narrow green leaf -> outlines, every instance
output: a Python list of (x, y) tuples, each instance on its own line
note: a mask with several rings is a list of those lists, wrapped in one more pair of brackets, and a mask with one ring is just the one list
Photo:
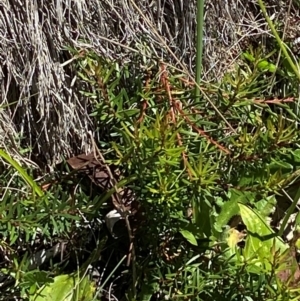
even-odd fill
[(193, 245), (197, 246), (198, 244), (196, 239), (194, 235), (190, 232), (186, 230), (180, 230), (180, 232), (185, 239)]
[(246, 53), (243, 53), (243, 57), (247, 59), (248, 61), (253, 62), (255, 61), (255, 59), (253, 55), (248, 52), (244, 52)]
[(9, 154), (4, 151), (0, 149), (0, 157), (4, 158), (7, 162), (17, 170), (22, 177), (31, 187), (36, 194), (41, 197), (42, 196), (44, 195), (43, 191), (27, 173), (18, 163), (18, 162), (13, 159)]

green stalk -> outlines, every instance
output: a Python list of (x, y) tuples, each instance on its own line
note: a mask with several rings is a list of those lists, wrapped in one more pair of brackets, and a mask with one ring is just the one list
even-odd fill
[(262, 0), (258, 0), (259, 5), (266, 20), (270, 28), (272, 33), (275, 37), (278, 44), (281, 50), (291, 67), (295, 74), (298, 78), (300, 81), (300, 73), (297, 67), (293, 61), (287, 50), (287, 49), (284, 44), (284, 43), (279, 36), (275, 28), (273, 23), (269, 17), (266, 10), (265, 6)]
[(298, 202), (300, 198), (300, 187), (297, 191), (296, 195), (295, 195), (294, 199), (292, 199), (290, 197), (284, 189), (282, 190), (287, 197), (292, 200), (292, 203), (287, 211), (280, 228), (278, 234), (278, 236), (282, 236), (287, 224), (289, 220), (291, 215), (292, 215), (296, 208)]
[(200, 91), (199, 87), (201, 79), (202, 65), (203, 44), (204, 24), (204, 0), (197, 0), (197, 31), (196, 36), (197, 40), (196, 57), (196, 83), (198, 84), (195, 88), (195, 92), (196, 100), (198, 100), (200, 96)]

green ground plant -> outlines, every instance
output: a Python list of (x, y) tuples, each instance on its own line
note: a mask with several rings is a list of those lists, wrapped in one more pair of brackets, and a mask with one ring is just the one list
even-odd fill
[[(145, 298), (145, 294), (151, 298), (156, 290), (169, 282), (173, 285), (162, 293), (170, 299), (185, 298), (192, 300), (209, 300), (201, 295), (205, 279), (202, 273), (202, 263), (197, 262), (193, 270), (187, 263), (187, 269), (192, 269), (191, 279), (192, 286), (180, 284), (180, 288), (175, 288), (172, 281), (186, 269), (177, 264), (200, 252), (205, 257), (205, 250), (224, 242), (224, 233), (228, 224), (236, 215), (240, 215), (248, 231), (270, 238), (260, 246), (261, 237), (254, 244), (252, 236), (248, 234), (248, 242), (235, 261), (233, 270), (241, 268), (250, 278), (265, 273), (267, 278), (263, 300), (279, 298), (287, 292), (278, 288), (269, 289), (272, 282), (276, 283), (275, 263), (276, 256), (257, 258), (257, 254), (265, 254), (274, 244), (275, 252), (284, 252), (288, 247), (265, 223), (277, 204), (277, 195), (297, 180), (299, 172), (298, 168), (299, 152), (295, 148), (298, 140), (297, 117), (287, 95), (271, 100), (268, 88), (268, 74), (275, 73), (274, 89), (285, 90), (282, 72), (278, 72), (272, 61), (272, 54), (263, 55), (263, 50), (255, 52), (251, 51), (243, 55), (246, 59), (234, 72), (227, 75), (218, 87), (207, 84), (202, 87), (233, 127), (233, 131), (227, 128), (225, 123), (205, 100), (193, 101), (193, 90), (184, 77), (162, 63), (154, 64), (143, 77), (131, 79), (133, 72), (130, 66), (121, 66), (112, 62), (109, 69), (104, 61), (92, 53), (79, 62), (80, 76), (94, 75), (89, 80), (95, 87), (94, 97), (98, 102), (93, 116), (99, 120), (99, 129), (110, 128), (109, 133), (98, 143), (105, 147), (110, 164), (117, 166), (127, 175), (137, 179), (129, 186), (138, 196), (145, 216), (146, 228), (141, 227), (136, 235), (137, 256), (146, 249), (150, 253), (147, 263), (160, 259), (164, 263), (152, 269), (150, 279), (165, 279), (165, 283), (159, 286), (157, 281), (149, 287), (148, 281), (142, 280), (143, 271), (147, 266), (137, 262), (139, 273), (141, 295), (136, 299)], [(251, 224), (261, 225), (259, 230), (251, 228)], [(188, 208), (193, 214), (189, 217), (185, 214)], [(281, 235), (286, 226), (285, 222), (280, 230)], [(211, 292), (213, 300), (217, 300), (216, 294)], [(218, 298), (223, 298), (225, 291), (221, 292)], [(256, 216), (255, 209), (262, 215)], [(169, 260), (177, 262), (165, 263)]]
[[(284, 87), (286, 73), (277, 71), (280, 67), (272, 63), (272, 54), (250, 50), (244, 54), (244, 61), (219, 84), (203, 83), (201, 87), (231, 125), (231, 130), (204, 97), (195, 102), (193, 84), (189, 83), (183, 75), (161, 63), (155, 63), (138, 76), (133, 66), (110, 62), (90, 52), (76, 61), (79, 75), (94, 87), (93, 91), (81, 91), (95, 100), (92, 116), (97, 122), (99, 137), (98, 146), (105, 155), (106, 162), (121, 170), (128, 185), (139, 201), (141, 213), (134, 236), (135, 256), (132, 260), (136, 274), (132, 275), (132, 270), (124, 268), (130, 275), (123, 284), (127, 300), (159, 300), (166, 298), (173, 300), (225, 300), (272, 300), (290, 300), (291, 296), (297, 297), (297, 290), (293, 285), (286, 287), (281, 281), (278, 272), (285, 265), (296, 265), (281, 258), (291, 248), (270, 226), (267, 221), (278, 204), (278, 197), (296, 183), (299, 176), (300, 154), (298, 150), (298, 120), (292, 87)], [(33, 300), (48, 300), (39, 298), (37, 292), (42, 290), (46, 294), (54, 288), (52, 283), (65, 283), (54, 273), (65, 266), (55, 265), (45, 271), (32, 270), (29, 249), (41, 238), (46, 246), (62, 239), (70, 242), (71, 236), (83, 227), (84, 219), (91, 221), (96, 215), (103, 216), (106, 208), (103, 198), (95, 198), (92, 202), (81, 189), (73, 199), (66, 188), (73, 180), (55, 185), (48, 191), (44, 192), (28, 173), (3, 150), (0, 155), (12, 166), (3, 175), (3, 183), (15, 169), (21, 177), (14, 177), (12, 186), (23, 188), (18, 193), (12, 194), (10, 189), (2, 190), (1, 233), (8, 240), (1, 245), (7, 253), (12, 250), (10, 267), (1, 271), (11, 278), (22, 295)], [(268, 89), (268, 76), (271, 72), (274, 76), (274, 91), (291, 91), (287, 94), (272, 98)], [(109, 235), (101, 226), (99, 230), (102, 234), (96, 240), (96, 250), (100, 255)], [(247, 234), (243, 247), (239, 243), (244, 234), (236, 229), (233, 221), (240, 216)], [(83, 262), (78, 259), (78, 283), (83, 283), (86, 270), (82, 268)], [(95, 295), (97, 291), (91, 281), (86, 296)], [(69, 300), (78, 300), (79, 295), (62, 291), (62, 296), (71, 296)], [(43, 290), (45, 284), (35, 279), (41, 277), (42, 272), (49, 289)], [(289, 215), (293, 213), (298, 197), (297, 190), (292, 205)], [(94, 251), (84, 261), (92, 264)], [(287, 223), (286, 218), (278, 233), (283, 233)], [(103, 297), (106, 287), (102, 287), (98, 295)], [(15, 246), (23, 244), (20, 250)], [(95, 209), (101, 210), (96, 214)]]
[[(284, 233), (297, 206), (300, 191), (298, 186), (300, 170), (298, 96), (298, 68), (276, 36), (284, 55), (278, 57), (279, 48), (270, 51), (262, 47), (245, 51), (232, 71), (227, 73), (221, 82), (208, 83), (197, 81), (198, 86), (184, 73), (162, 61), (148, 59), (149, 49), (145, 46), (136, 64), (111, 61), (91, 51), (82, 53), (82, 49), (67, 48), (74, 59), (72, 63), (79, 76), (91, 89), (82, 88), (81, 93), (93, 100), (91, 117), (97, 126), (95, 147), (104, 155), (106, 164), (122, 172), (119, 181), (108, 191), (91, 193), (83, 179), (66, 168), (56, 178), (50, 173), (46, 184), (34, 179), (33, 170), (24, 168), (5, 151), (0, 150), (0, 155), (6, 163), (1, 169), (1, 211), (0, 228), (3, 262), (1, 274), (6, 280), (2, 289), (4, 301), (17, 296), (26, 300), (130, 300), (299, 300), (299, 270), (294, 242), (288, 243)], [(124, 217), (123, 234), (113, 237), (105, 225), (105, 216), (110, 209), (111, 198), (125, 185), (132, 191), (139, 205), (137, 213)], [(90, 279), (89, 266), (97, 264), (101, 267), (100, 280), (96, 283)], [(37, 252), (54, 246), (58, 246), (47, 260), (42, 261), (43, 255), (36, 256)], [(284, 211), (281, 226), (274, 211)], [(67, 255), (57, 259), (59, 253)]]

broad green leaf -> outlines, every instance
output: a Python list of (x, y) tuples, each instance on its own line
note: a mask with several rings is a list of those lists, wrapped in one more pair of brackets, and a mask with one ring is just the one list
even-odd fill
[(193, 245), (197, 246), (198, 244), (196, 239), (194, 235), (190, 232), (186, 230), (180, 230), (180, 232), (183, 236), (183, 237), (187, 239), (187, 241), (191, 243)]
[(77, 300), (86, 301), (93, 301), (93, 296), (95, 289), (92, 284), (87, 277), (80, 279), (75, 274), (73, 275), (61, 275), (54, 278), (54, 282), (48, 285), (43, 286), (36, 295), (31, 297), (29, 301), (73, 301)]
[(240, 213), (240, 209), (239, 208), (238, 203), (242, 203), (245, 204), (250, 203), (254, 200), (255, 196), (255, 194), (251, 192), (243, 191), (245, 192), (234, 189), (230, 189), (229, 191), (230, 199), (224, 203), (218, 216), (216, 217), (215, 228), (218, 232), (223, 232), (222, 227), (227, 225), (230, 219), (234, 216), (239, 214)]
[(247, 228), (247, 237), (244, 252), (245, 259), (249, 260), (258, 258), (261, 264), (264, 264), (264, 266), (267, 270), (271, 270), (271, 264), (273, 261), (275, 252), (279, 251), (281, 254), (288, 249), (288, 245), (284, 243), (282, 239), (276, 236), (274, 232), (270, 227), (264, 220), (259, 213), (254, 210), (243, 204), (239, 204), (240, 211), (241, 217), (244, 223)]
[(276, 205), (276, 199), (275, 195), (271, 195), (271, 196), (266, 197), (257, 202), (255, 202), (255, 208), (260, 212), (261, 216), (268, 216), (273, 212)]
[(215, 227), (216, 231), (221, 232), (223, 231), (222, 227), (226, 225), (232, 217), (238, 214), (239, 214), (239, 209), (237, 201), (233, 199), (230, 200), (223, 205), (220, 213), (216, 218)]
[(33, 270), (25, 273), (24, 276), (23, 280), (31, 285), (37, 284), (40, 286), (44, 285), (47, 283), (53, 283), (54, 280), (53, 279), (49, 277), (48, 273), (44, 271)]

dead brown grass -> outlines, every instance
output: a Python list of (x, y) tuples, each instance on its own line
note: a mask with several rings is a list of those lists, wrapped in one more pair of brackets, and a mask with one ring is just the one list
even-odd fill
[[(93, 129), (93, 124), (88, 114), (91, 109), (91, 101), (78, 92), (88, 86), (77, 77), (69, 51), (64, 50), (66, 45), (81, 49), (90, 49), (112, 60), (127, 62), (135, 60), (136, 54), (132, 49), (141, 52), (141, 45), (147, 43), (153, 57), (157, 57), (176, 65), (149, 25), (139, 14), (132, 4), (132, 0), (51, 0), (47, 1), (33, 0), (1, 0), (0, 5), (0, 80), (1, 84), (0, 97), (0, 147), (4, 147), (11, 152), (15, 152), (21, 147), (30, 147), (33, 157), (42, 164), (51, 164), (59, 160), (63, 156), (69, 156), (73, 153), (92, 150), (88, 131)], [(255, 1), (243, 0), (206, 1), (205, 28), (204, 78), (208, 80), (213, 79), (220, 79), (236, 60), (243, 49), (252, 43), (267, 43), (270, 33)], [(180, 60), (193, 74), (195, 59), (195, 47), (194, 43), (196, 10), (195, 1), (173, 0), (135, 0), (140, 9)], [(297, 39), (298, 26), (297, 13), (300, 5), (295, 1), (266, 0), (268, 11), (280, 28), (286, 32), (286, 39)]]

